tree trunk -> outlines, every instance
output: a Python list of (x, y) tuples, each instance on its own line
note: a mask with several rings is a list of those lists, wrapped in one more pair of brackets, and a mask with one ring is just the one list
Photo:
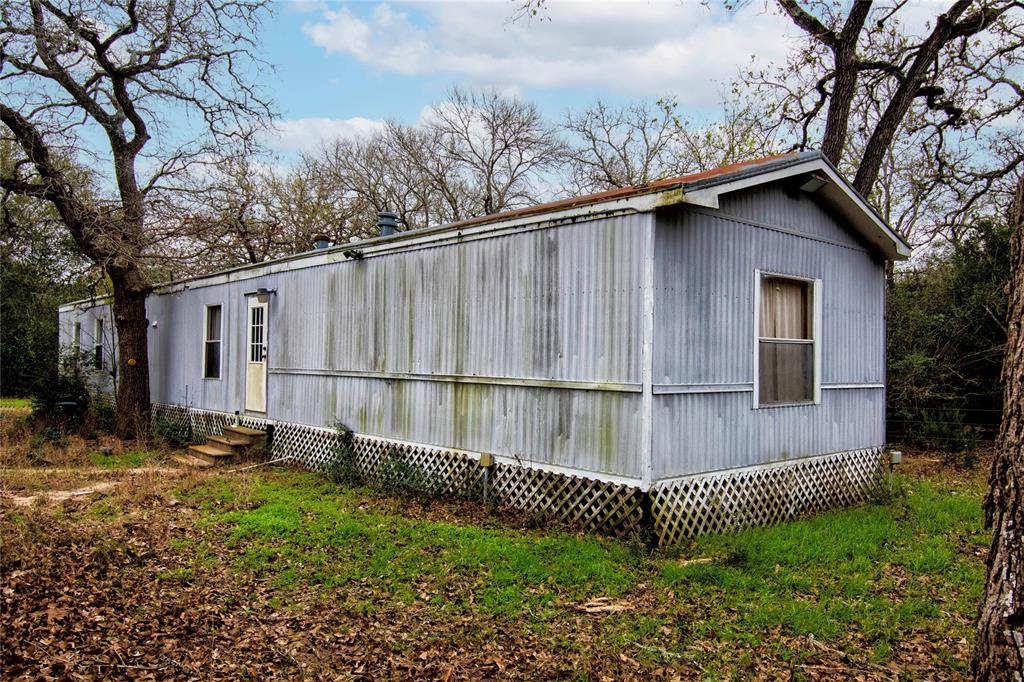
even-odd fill
[(126, 439), (144, 438), (149, 432), (150, 405), (148, 359), (148, 321), (146, 317), (146, 298), (150, 288), (145, 284), (142, 275), (133, 268), (125, 272), (111, 273), (114, 299), (113, 312), (118, 339), (117, 348), (117, 393), (114, 428), (116, 436)]
[(1019, 681), (1024, 679), (1024, 527), (1024, 197), (1024, 177), (1018, 183), (1012, 216), (1011, 261), (1008, 315), (1008, 338), (1003, 370), (1005, 384), (1003, 414), (996, 456), (992, 467), (988, 493), (984, 502), (986, 527), (993, 528), (993, 538), (987, 561), (987, 577), (984, 597), (979, 609), (976, 630), (976, 643), (972, 663), (975, 681)]
[(829, 101), (821, 152), (836, 166), (840, 165), (848, 136), (849, 115), (856, 94), (859, 74), (856, 66), (858, 39), (872, 6), (871, 0), (857, 0), (851, 9), (841, 33), (835, 37), (832, 46), (835, 63), (835, 74), (832, 94)]
[(971, 5), (971, 0), (958, 0), (955, 4), (937, 18), (933, 31), (922, 43), (896, 90), (892, 95), (861, 156), (853, 186), (862, 196), (869, 197), (877, 179), (885, 156), (892, 147), (892, 143), (926, 78), (928, 71), (937, 61), (940, 51), (949, 42), (957, 27), (957, 22)]

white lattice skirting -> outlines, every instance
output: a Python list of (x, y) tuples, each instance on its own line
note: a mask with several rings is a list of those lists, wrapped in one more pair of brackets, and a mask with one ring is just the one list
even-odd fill
[[(772, 524), (814, 511), (855, 503), (866, 499), (877, 486), (884, 471), (880, 449), (872, 448), (741, 470), (703, 475), (656, 483), (648, 495), (637, 487), (501, 462), (492, 466), (487, 483), (488, 496), (500, 504), (535, 513), (588, 530), (620, 536), (644, 537), (643, 529), (652, 527), (660, 545), (671, 544), (692, 536), (754, 526)], [(370, 481), (379, 480), (384, 462), (396, 457), (440, 493), (452, 495), (478, 495), (484, 484), (484, 473), (474, 453), (357, 434), (352, 441), (356, 469)], [(274, 425), (271, 453), (274, 458), (289, 457), (311, 470), (325, 470), (335, 455), (338, 440), (337, 431), (277, 421)], [(235, 422), (235, 415), (170, 405), (154, 405), (154, 417), (188, 429), (191, 438), (197, 441), (220, 433), (224, 426)], [(240, 424), (256, 428), (266, 428), (268, 421), (242, 415)]]
[(701, 475), (656, 483), (651, 490), (651, 504), (656, 533), (661, 544), (671, 544), (689, 537), (750, 527), (770, 525), (820, 510), (854, 504), (866, 500), (881, 484), (884, 472), (881, 448), (868, 448), (755, 467)]

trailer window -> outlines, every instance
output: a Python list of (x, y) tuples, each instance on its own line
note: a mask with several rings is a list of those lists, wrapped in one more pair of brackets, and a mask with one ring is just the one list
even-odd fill
[(811, 281), (766, 275), (761, 278), (758, 341), (758, 365), (759, 405), (810, 402), (815, 400), (815, 328), (813, 299), (814, 289)]
[(104, 343), (104, 320), (96, 317), (94, 329), (94, 350), (93, 365), (95, 369), (102, 369), (104, 361), (103, 349)]
[(204, 350), (204, 378), (211, 379), (221, 379), (222, 309), (220, 305), (211, 305), (206, 307)]

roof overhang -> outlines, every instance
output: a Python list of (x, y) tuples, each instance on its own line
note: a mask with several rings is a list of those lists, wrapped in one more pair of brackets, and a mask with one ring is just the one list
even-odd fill
[(817, 152), (808, 152), (755, 165), (736, 173), (732, 173), (690, 183), (682, 182), (676, 190), (683, 192), (680, 202), (718, 209), (721, 195), (760, 185), (808, 175), (815, 175), (827, 180), (821, 187), (809, 193), (843, 217), (856, 232), (889, 260), (904, 260), (910, 257), (912, 249), (870, 206), (852, 187), (824, 156)]
[[(813, 175), (827, 181), (810, 193), (847, 221), (850, 227), (888, 260), (905, 260), (911, 256), (911, 247), (887, 225), (819, 151), (786, 154), (734, 165), (699, 174), (657, 181), (642, 187), (624, 188), (501, 214), (483, 216), (462, 222), (398, 233), (335, 246), (318, 251), (296, 254), (258, 264), (240, 266), (223, 271), (158, 285), (153, 293), (165, 294), (195, 287), (204, 287), (351, 260), (350, 254), (357, 250), (360, 258), (494, 237), (509, 233), (617, 215), (648, 212), (671, 206), (692, 205), (718, 210), (721, 195), (773, 182)], [(100, 298), (65, 304), (58, 309), (65, 311), (106, 301)]]

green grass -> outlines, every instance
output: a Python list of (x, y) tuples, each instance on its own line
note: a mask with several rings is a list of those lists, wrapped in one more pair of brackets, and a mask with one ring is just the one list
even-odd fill
[[(482, 618), (498, 618), (542, 635), (553, 625), (573, 618), (572, 606), (596, 597), (620, 598), (644, 605), (607, 617), (603, 644), (614, 648), (640, 647), (642, 656), (713, 656), (697, 643), (708, 640), (746, 651), (765, 644), (783, 658), (801, 656), (779, 637), (811, 636), (847, 652), (854, 659), (884, 664), (904, 638), (923, 637), (943, 656), (945, 643), (970, 638), (972, 613), (981, 596), (984, 568), (975, 551), (986, 546), (977, 488), (954, 490), (932, 481), (899, 480), (904, 492), (891, 503), (860, 506), (766, 529), (699, 539), (686, 546), (651, 554), (634, 545), (561, 531), (530, 531), (408, 518), (387, 509), (364, 490), (341, 489), (309, 473), (266, 474), (249, 478), (215, 478), (184, 496), (200, 509), (200, 523), (226, 550), (203, 548), (203, 562), (226, 561), (233, 569), (283, 590), (318, 590), (367, 613), (381, 607), (408, 606)], [(950, 660), (950, 665), (965, 671), (966, 662)], [(745, 665), (739, 658), (726, 665)]]
[(812, 635), (824, 641), (835, 640), (852, 630), (871, 643), (873, 658), (885, 659), (893, 644), (913, 631), (942, 636), (971, 637), (970, 620), (981, 593), (985, 570), (976, 556), (964, 555), (960, 547), (987, 547), (978, 495), (940, 488), (928, 482), (905, 482), (906, 496), (887, 506), (873, 505), (830, 513), (793, 523), (731, 535), (702, 538), (687, 549), (694, 556), (715, 558), (711, 563), (661, 563), (660, 578), (673, 589), (685, 592), (690, 598), (707, 599), (736, 614), (722, 631), (723, 636), (741, 638), (778, 624), (793, 635)]
[(3, 397), (0, 400), (0, 408), (21, 409), (32, 409), (32, 400), (27, 398)]
[(96, 466), (108, 468), (135, 468), (140, 467), (150, 460), (156, 457), (157, 453), (146, 451), (133, 451), (119, 454), (105, 454), (101, 452), (92, 452), (88, 455), (91, 463)]
[[(227, 543), (235, 551), (234, 566), (271, 579), (279, 587), (315, 585), (328, 588), (350, 585), (372, 585), (372, 591), (386, 593), (391, 603), (406, 604), (419, 600), (441, 609), (462, 610), (470, 607), (488, 616), (516, 616), (526, 611), (543, 614), (559, 599), (581, 599), (592, 593), (619, 595), (636, 581), (637, 555), (627, 547), (613, 541), (558, 532), (526, 534), (521, 532), (417, 520), (359, 509), (357, 492), (342, 490), (309, 474), (265, 480), (249, 492), (234, 491), (226, 479), (194, 493), (193, 498), (206, 501), (207, 521), (231, 527)], [(251, 509), (217, 511), (216, 503), (235, 503), (242, 494)]]

